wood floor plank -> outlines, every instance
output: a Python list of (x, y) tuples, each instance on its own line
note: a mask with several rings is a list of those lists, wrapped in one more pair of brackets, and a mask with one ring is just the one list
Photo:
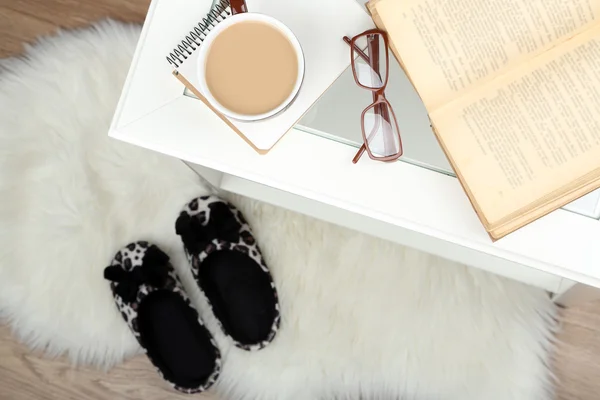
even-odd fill
[(27, 14), (4, 7), (0, 5), (0, 58), (11, 56), (19, 53), (23, 51), (23, 44), (32, 42), (36, 37), (53, 32), (56, 28), (55, 24), (50, 23)]
[(50, 34), (60, 28), (67, 29), (80, 27), (101, 19), (110, 18), (127, 22), (143, 23), (150, 1), (149, 0), (16, 0), (0, 0), (0, 58), (7, 57), (18, 54), (23, 51), (23, 43), (30, 43), (38, 36)]
[[(169, 387), (158, 375), (145, 356), (139, 356), (113, 369), (106, 373), (90, 367), (73, 367), (64, 358), (50, 359), (33, 353), (14, 340), (6, 326), (0, 326), (0, 400), (80, 400), (84, 399), (103, 400), (177, 400), (190, 399), (190, 395), (180, 394)], [(217, 400), (213, 395), (202, 394), (193, 396), (199, 400)]]
[(562, 329), (558, 336), (559, 343), (556, 350), (554, 369), (559, 381), (558, 400), (596, 400), (600, 398), (600, 301), (581, 306), (564, 310), (561, 315), (562, 323)]
[(17, 0), (15, 1), (8, 1), (6, 7), (15, 11), (34, 16), (40, 19), (51, 23), (57, 26), (65, 27), (78, 26), (102, 18), (111, 18), (133, 22), (142, 22), (146, 14), (150, 0), (100, 0), (96, 1), (68, 0)]

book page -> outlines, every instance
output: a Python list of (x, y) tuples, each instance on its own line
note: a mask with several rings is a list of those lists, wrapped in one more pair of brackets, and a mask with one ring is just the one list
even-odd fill
[(402, 64), (429, 111), (461, 95), (467, 90), (501, 74), (532, 57), (541, 53), (582, 31), (600, 18), (600, 0), (376, 0), (372, 0), (370, 8), (384, 27)]
[(513, 219), (489, 231), (490, 236), (495, 240), (499, 239), (504, 236), (563, 206), (575, 200), (588, 194), (600, 186), (600, 176), (594, 180), (591, 180), (588, 184), (570, 191), (563, 196), (548, 202), (525, 214), (520, 214)]
[(432, 113), (430, 117), (437, 130), (438, 137), (477, 208), (491, 225), (516, 212), (544, 199), (548, 201), (561, 195), (567, 185), (586, 184), (600, 168), (600, 25), (585, 32), (532, 60), (521, 69), (512, 71)]

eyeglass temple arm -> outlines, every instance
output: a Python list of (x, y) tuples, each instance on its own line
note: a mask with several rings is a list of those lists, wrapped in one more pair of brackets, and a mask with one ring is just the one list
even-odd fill
[(349, 37), (345, 36), (344, 35), (343, 39), (349, 46), (353, 47), (356, 52), (365, 62), (370, 64), (370, 59), (367, 54), (364, 53), (358, 46), (354, 45), (353, 46), (351, 40)]
[[(392, 137), (390, 133), (391, 119), (389, 113), (389, 108), (382, 103), (378, 103), (375, 107), (376, 113), (382, 117), (378, 122), (379, 128), (382, 128), (385, 133), (383, 136), (383, 147), (387, 153), (394, 145)], [(379, 40), (369, 36), (367, 37), (368, 43), (369, 54), (372, 54), (370, 65), (372, 70), (376, 72), (381, 82), (383, 83), (382, 73), (380, 66), (381, 59), (380, 54), (380, 48), (381, 44)], [(378, 93), (377, 96), (385, 98), (384, 89), (383, 85), (381, 89)], [(387, 122), (383, 124), (382, 120)], [(370, 144), (370, 141), (366, 142)]]
[[(343, 39), (349, 46), (353, 47), (356, 53), (368, 64), (375, 68), (379, 69), (378, 51), (375, 55), (373, 60), (355, 44), (353, 44), (350, 38), (344, 35)], [(376, 105), (375, 108), (376, 113), (382, 116), (382, 117), (386, 122), (390, 123), (390, 117), (387, 108), (380, 105)], [(362, 156), (366, 150), (366, 143), (363, 143), (359, 150), (356, 154), (352, 161), (355, 165)], [(377, 94), (373, 92), (373, 101), (377, 101)], [(377, 72), (379, 75), (380, 73), (378, 70)], [(384, 98), (385, 96), (383, 93), (382, 95)], [(371, 62), (373, 61), (373, 65)]]

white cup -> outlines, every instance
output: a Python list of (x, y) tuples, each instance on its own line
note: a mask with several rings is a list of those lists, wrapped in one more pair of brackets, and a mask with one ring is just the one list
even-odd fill
[[(289, 28), (277, 19), (263, 14), (251, 12), (246, 12), (231, 16), (218, 24), (209, 32), (200, 47), (197, 66), (199, 86), (199, 90), (206, 99), (217, 111), (226, 116), (235, 119), (243, 121), (255, 121), (267, 118), (275, 115), (287, 108), (295, 99), (300, 89), (304, 78), (305, 68), (304, 55), (300, 44), (297, 38)], [(211, 93), (206, 82), (206, 58), (212, 44), (219, 34), (229, 27), (235, 24), (247, 21), (260, 22), (268, 24), (282, 32), (292, 45), (295, 51), (298, 62), (298, 73), (294, 87), (287, 99), (277, 107), (265, 113), (256, 115), (250, 115), (240, 114), (228, 109), (218, 102)]]

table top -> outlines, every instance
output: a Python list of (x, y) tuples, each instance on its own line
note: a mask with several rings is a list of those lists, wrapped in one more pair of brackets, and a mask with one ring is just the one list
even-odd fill
[(213, 127), (219, 120), (196, 99), (186, 94), (184, 88), (171, 74), (163, 56), (181, 32), (168, 33), (168, 27), (178, 27), (165, 17), (163, 22), (153, 0), (109, 133), (111, 137), (344, 210), (438, 239), (440, 243), (462, 247), (568, 279), (600, 287), (600, 222), (598, 218), (598, 193), (591, 194), (574, 207), (579, 213), (564, 209), (558, 210), (495, 242), (487, 235), (459, 183), (453, 174), (429, 127), (427, 115), (416, 93), (398, 66), (391, 69), (389, 88), (386, 93), (398, 116), (405, 150), (402, 161), (391, 163), (375, 162), (365, 155), (355, 166), (350, 162), (360, 143), (359, 113), (369, 104), (369, 93), (360, 93), (348, 70), (293, 129), (267, 155), (259, 155), (224, 124), (217, 135), (212, 129), (203, 129), (209, 120)]
[[(430, 128), (427, 112), (418, 95), (402, 70), (395, 61), (390, 66), (390, 73), (386, 95), (397, 116), (404, 148), (404, 153), (401, 161), (452, 176), (456, 176)], [(372, 103), (371, 93), (357, 86), (352, 75), (352, 71), (348, 69), (319, 100), (296, 126), (297, 129), (358, 148), (362, 143), (360, 124), (360, 115), (365, 108)], [(599, 189), (567, 205), (564, 209), (595, 219), (600, 219), (600, 189)], [(366, 153), (363, 160), (368, 160)]]

